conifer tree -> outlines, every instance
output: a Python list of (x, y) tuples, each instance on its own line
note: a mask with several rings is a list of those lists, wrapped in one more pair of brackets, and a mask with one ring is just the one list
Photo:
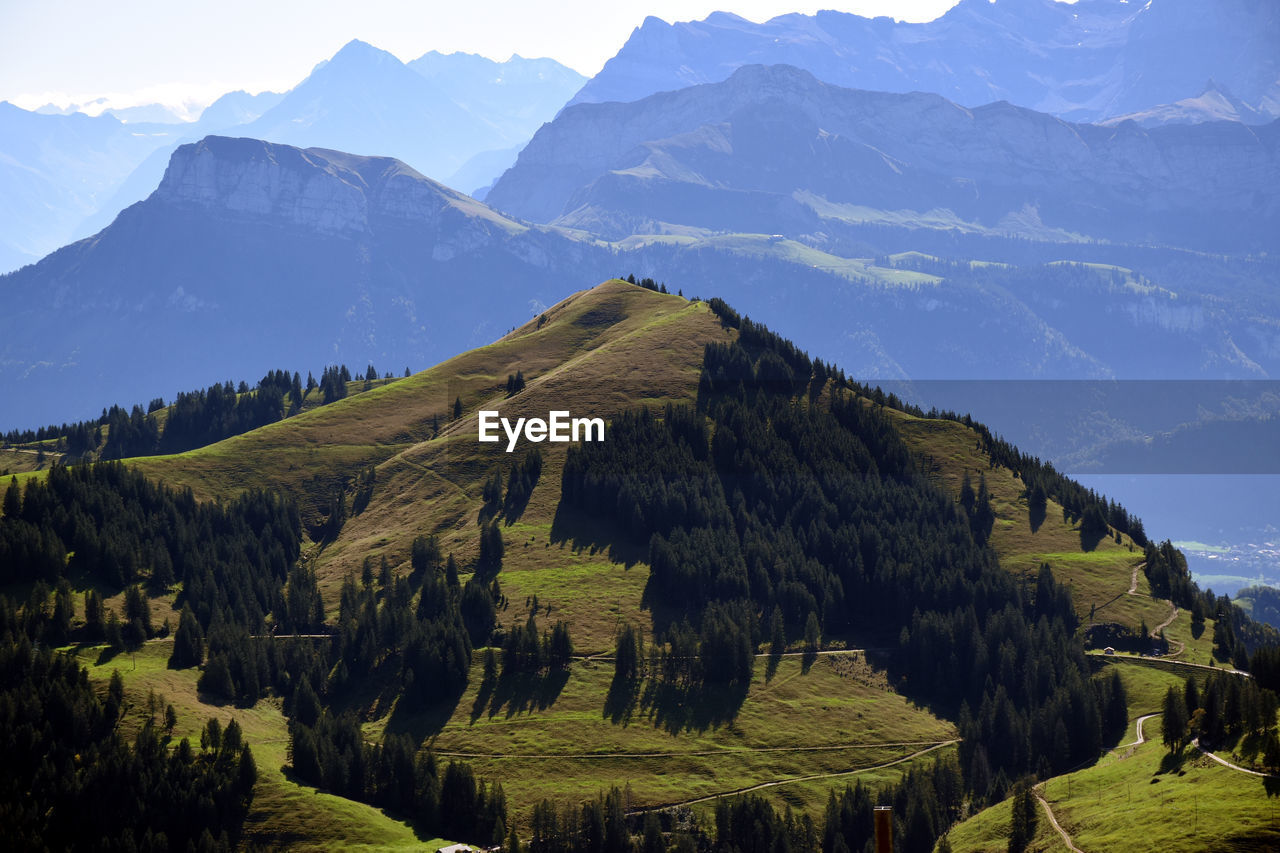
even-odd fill
[(204, 654), (204, 635), (196, 618), (189, 606), (184, 606), (180, 615), (178, 628), (174, 637), (173, 649), (168, 662), (169, 668), (180, 669), (201, 665)]
[(1163, 710), (1163, 742), (1173, 752), (1181, 751), (1188, 724), (1187, 708), (1184, 696), (1180, 696), (1176, 688), (1170, 686), (1166, 693)]

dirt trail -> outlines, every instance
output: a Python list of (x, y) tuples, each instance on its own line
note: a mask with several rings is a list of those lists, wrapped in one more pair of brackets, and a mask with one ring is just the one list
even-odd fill
[(1131, 586), (1127, 592), (1129, 595), (1133, 595), (1137, 594), (1138, 574), (1145, 566), (1145, 561), (1134, 566), (1132, 573)]
[(1280, 778), (1280, 774), (1270, 774), (1245, 768), (1228, 761), (1203, 748), (1200, 744), (1198, 738), (1192, 740), (1192, 745), (1205, 756), (1222, 765), (1238, 772), (1255, 776), (1266, 778)]
[(1145, 721), (1154, 717), (1161, 716), (1157, 712), (1140, 717), (1136, 722), (1136, 740), (1128, 746), (1137, 746), (1145, 743), (1145, 738), (1143, 730), (1143, 725)]
[(914, 759), (941, 748), (957, 743), (954, 739), (937, 743), (897, 759), (878, 765), (850, 770), (787, 778), (695, 798), (683, 801), (663, 804), (629, 811), (628, 815), (691, 805), (724, 797), (734, 796), (781, 785), (853, 775), (891, 767)]
[(1081, 849), (1076, 846), (1067, 832), (1061, 826), (1058, 822), (1049, 804), (1041, 794), (1039, 790), (1035, 790), (1034, 793), (1054, 829), (1058, 832), (1068, 848), (1075, 853), (1085, 853)]
[[(1158, 635), (1174, 621), (1179, 614), (1179, 609), (1170, 600), (1163, 600), (1170, 604), (1171, 614), (1166, 620), (1149, 631), (1153, 635)], [(1135, 564), (1132, 571), (1130, 588), (1126, 591), (1128, 595), (1138, 595), (1138, 583), (1139, 573), (1145, 568), (1146, 562)], [(1169, 640), (1170, 652), (1160, 657), (1170, 657), (1181, 654), (1185, 649), (1185, 643), (1175, 640)]]
[(712, 756), (753, 753), (796, 752), (815, 752), (906, 747), (922, 747), (937, 748), (956, 741), (944, 741), (838, 744), (820, 746), (778, 747), (725, 747), (716, 749), (685, 751), (664, 751), (621, 753), (537, 753), (481, 752), (432, 750), (438, 756), (469, 758), (502, 759), (641, 759), (699, 756)]

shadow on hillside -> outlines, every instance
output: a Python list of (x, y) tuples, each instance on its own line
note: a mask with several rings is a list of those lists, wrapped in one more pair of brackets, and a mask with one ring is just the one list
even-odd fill
[(531, 489), (526, 493), (513, 499), (510, 493), (506, 496), (501, 514), (502, 519), (507, 527), (516, 523), (524, 513), (533, 494), (533, 490)]
[(592, 516), (578, 509), (569, 507), (562, 501), (558, 507), (552, 525), (550, 536), (551, 544), (567, 544), (576, 552), (586, 549), (592, 554), (603, 552), (610, 561), (625, 564), (628, 568), (647, 558), (647, 542), (643, 545), (634, 542), (611, 520)]
[(1036, 533), (1043, 524), (1046, 519), (1047, 513), (1047, 506), (1043, 506), (1031, 505), (1028, 511), (1030, 528), (1032, 533)]
[(422, 707), (415, 708), (402, 696), (395, 706), (387, 722), (386, 729), (387, 733), (407, 734), (417, 741), (434, 736), (440, 732), (452, 717), (457, 706), (461, 699), (464, 688), (460, 688), (443, 695)]
[(701, 732), (733, 722), (736, 718), (747, 695), (749, 685), (738, 682), (722, 685), (695, 684), (683, 685), (660, 680), (650, 679), (646, 684), (641, 699), (641, 705), (657, 726), (671, 734), (678, 734), (685, 731)]
[(1182, 770), (1184, 764), (1186, 763), (1188, 755), (1188, 749), (1194, 750), (1194, 747), (1187, 747), (1174, 752), (1166, 752), (1161, 759), (1158, 773), (1163, 774), (1175, 774)]
[(615, 675), (611, 683), (605, 702), (603, 716), (614, 724), (628, 725), (631, 721), (640, 699), (641, 678), (622, 678)]
[(1097, 549), (1103, 539), (1107, 537), (1108, 531), (1104, 528), (1100, 530), (1088, 530), (1085, 524), (1081, 524), (1079, 531), (1080, 543), (1081, 550), (1085, 552), (1091, 552)]
[(553, 669), (545, 673), (504, 673), (495, 680), (483, 682), (471, 710), (471, 722), (475, 721), (487, 710), (488, 716), (492, 718), (504, 713), (508, 719), (519, 714), (548, 708), (555, 703), (568, 680), (569, 672), (565, 669)]

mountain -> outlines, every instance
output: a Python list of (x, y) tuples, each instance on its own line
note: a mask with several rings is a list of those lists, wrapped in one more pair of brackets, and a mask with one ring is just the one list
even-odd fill
[(1132, 120), (1145, 128), (1171, 124), (1196, 124), (1213, 121), (1239, 122), (1248, 125), (1263, 125), (1273, 120), (1274, 116), (1249, 106), (1235, 97), (1224, 87), (1211, 80), (1200, 94), (1195, 97), (1182, 99), (1174, 103), (1155, 106), (1138, 112), (1107, 119), (1099, 123), (1108, 127)]
[(485, 198), (489, 204), (523, 218), (589, 229), (616, 238), (685, 226), (794, 236), (839, 228), (841, 218), (867, 216), (867, 210), (950, 216), (959, 227), (1043, 239), (1159, 243), (1219, 251), (1275, 250), (1280, 229), (1280, 196), (1266, 188), (1280, 186), (1280, 121), (1256, 129), (1230, 123), (1144, 129), (1131, 122), (1112, 128), (1070, 123), (1003, 102), (967, 109), (936, 95), (879, 93), (840, 88), (790, 66), (745, 66), (724, 81), (651, 96), (635, 102), (572, 105), (538, 133)]
[(502, 63), (478, 55), (459, 52), (447, 54), (431, 51), (406, 65), (449, 94), (454, 101), (472, 113), (483, 117), (503, 134), (509, 144), (523, 143), (545, 122), (550, 120), (588, 79), (554, 60), (546, 58), (528, 59), (515, 55)]
[[(332, 361), (391, 370), (427, 364), (521, 322), (574, 287), (624, 271), (663, 277), (671, 289), (729, 298), (754, 316), (769, 315), (785, 334), (807, 335), (817, 354), (867, 378), (1263, 378), (1280, 372), (1272, 281), (1273, 260), (1223, 258), (1170, 250), (1078, 243), (1039, 243), (932, 228), (848, 224), (830, 239), (700, 231), (605, 240), (581, 230), (524, 224), (430, 180), (396, 160), (214, 137), (175, 150), (160, 186), (98, 234), (55, 252), (40, 263), (0, 278), (0, 390), (14, 414), (6, 429), (81, 419), (105, 405), (142, 400), (229, 378), (253, 379), (280, 367), (313, 371)], [(981, 265), (948, 258), (989, 258)]]
[(465, 166), (466, 190), (487, 185), (514, 160), (513, 146), (522, 146), (543, 121), (549, 120), (585, 78), (551, 60), (514, 57), (501, 64), (469, 54), (428, 54), (415, 61), (411, 70), (389, 53), (355, 40), (342, 49), (287, 94), (228, 92), (206, 108), (195, 122), (181, 122), (165, 112), (162, 125), (137, 121), (154, 114), (137, 110), (121, 113), (128, 125), (111, 115), (43, 115), (0, 104), (0, 192), (8, 201), (0, 215), (0, 272), (34, 261), (71, 240), (89, 236), (106, 227), (122, 209), (145, 198), (157, 186), (176, 147), (213, 134), (252, 136), (305, 147), (314, 146), (396, 157), (437, 179), (446, 179)]
[[(922, 850), (963, 814), (974, 818), (954, 830), (1005, 847), (1006, 777), (1034, 765), (1050, 796), (1070, 771), (1079, 785), (1109, 771), (1150, 778), (1165, 752), (1158, 740), (1129, 745), (1132, 722), (1189, 675), (1207, 677), (1206, 658), (1225, 661), (1211, 636), (1259, 637), (1246, 619), (1211, 616), (1193, 626), (1191, 612), (1207, 605), (1160, 547), (1143, 548), (1127, 511), (1108, 506), (1118, 527), (1087, 532), (1100, 503), (972, 423), (915, 412), (862, 387), (717, 300), (697, 303), (613, 280), (564, 299), (490, 344), (372, 389), (189, 453), (134, 460), (128, 468), (58, 469), (5, 496), (0, 543), (31, 527), (41, 545), (70, 539), (93, 504), (122, 507), (99, 539), (83, 537), (74, 560), (114, 615), (142, 595), (152, 622), (186, 622), (172, 638), (137, 644), (128, 668), (74, 616), (64, 631), (95, 683), (118, 676), (135, 717), (160, 687), (175, 708), (175, 737), (197, 737), (209, 717), (234, 717), (259, 766), (243, 840), (251, 846), (412, 844), (411, 833), (471, 840), (494, 835), (494, 825), (456, 819), (464, 778), (504, 792), (482, 810), (523, 841), (549, 810), (598, 806), (613, 838), (629, 839), (620, 786), (633, 813), (675, 806), (701, 816), (687, 831), (726, 845), (732, 833), (795, 833), (793, 850), (822, 831), (852, 850), (868, 844), (872, 798), (857, 776), (873, 774), (899, 813), (929, 814), (910, 835)], [(1255, 778), (1190, 761), (1160, 781), (1212, 794), (1221, 822), (1205, 822), (1201, 841), (1264, 845), (1276, 837)], [(608, 422), (603, 441), (481, 443), (480, 411), (526, 420), (558, 408)], [(1120, 824), (1097, 797), (1053, 801), (1086, 828), (1100, 820), (1126, 849), (1148, 821), (1168, 820), (1167, 802), (1138, 785)], [(1157, 669), (1132, 655), (1085, 657), (1085, 646), (1104, 636), (1170, 653)], [(759, 785), (750, 820), (712, 820), (716, 796)], [(115, 553), (137, 542), (149, 559), (129, 572), (142, 585), (117, 594)], [(31, 611), (20, 625), (53, 632), (57, 620)], [(1097, 756), (1122, 744), (1136, 762)], [(182, 592), (156, 579), (167, 564)], [(517, 392), (503, 379), (516, 370), (527, 380)], [(1136, 632), (1164, 622), (1158, 642)], [(579, 830), (557, 824), (556, 836), (576, 840)], [(547, 787), (548, 760), (557, 763), (554, 792)], [(176, 491), (139, 486), (142, 474)], [(438, 765), (443, 784), (419, 784)]]
[(759, 24), (719, 11), (702, 21), (670, 24), (650, 16), (570, 103), (634, 101), (657, 92), (722, 81), (741, 65), (788, 64), (806, 69), (823, 81), (842, 86), (895, 92), (930, 91), (970, 108), (1001, 100), (1075, 121), (1093, 121), (1171, 103), (1201, 91), (1205, 79), (1217, 79), (1254, 108), (1280, 118), (1280, 64), (1274, 46), (1280, 42), (1280, 11), (1266, 0), (1230, 0), (1215, 5), (1210, 16), (1200, 4), (1184, 0), (1154, 0), (1141, 4), (1120, 0), (1081, 0), (1071, 4), (1045, 0), (963, 0), (936, 20), (918, 24), (824, 10), (811, 16), (790, 13)]
[(6, 201), (0, 207), (0, 270), (6, 271), (37, 260), (72, 239), (79, 222), (99, 207), (112, 191), (146, 155), (176, 137), (173, 125), (127, 125), (111, 115), (96, 116), (44, 114), (23, 110), (7, 102), (0, 102), (0, 196)]
[(237, 133), (284, 144), (322, 147), (394, 157), (412, 165), (424, 174), (444, 177), (452, 173), (471, 153), (501, 146), (506, 140), (497, 129), (453, 100), (441, 87), (406, 67), (395, 56), (359, 41), (352, 41), (323, 63), (276, 105), (254, 121), (237, 129)]
[(195, 125), (204, 130), (204, 135), (250, 122), (278, 104), (284, 96), (280, 93), (264, 91), (256, 95), (240, 90), (223, 94), (202, 111)]
[(576, 242), (514, 222), (392, 160), (314, 149), (303, 150), (254, 140), (213, 137), (177, 149), (159, 186), (146, 200), (125, 210), (108, 228), (0, 280), (6, 304), (2, 345), (7, 409), (37, 421), (62, 418), (67, 394), (75, 394), (82, 410), (186, 386), (187, 380), (220, 381), (226, 374), (254, 376), (285, 362), (304, 369), (342, 360), (362, 367), (370, 361), (423, 366), (516, 324), (563, 291), (564, 274), (582, 254)]

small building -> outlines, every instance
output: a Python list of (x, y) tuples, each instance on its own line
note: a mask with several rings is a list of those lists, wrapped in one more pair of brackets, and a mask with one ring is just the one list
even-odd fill
[(466, 844), (453, 844), (438, 849), (435, 853), (478, 853), (476, 848)]
[(1114, 647), (1107, 646), (1109, 647), (1105, 647), (1103, 651), (1104, 655), (1114, 655), (1115, 651)]

